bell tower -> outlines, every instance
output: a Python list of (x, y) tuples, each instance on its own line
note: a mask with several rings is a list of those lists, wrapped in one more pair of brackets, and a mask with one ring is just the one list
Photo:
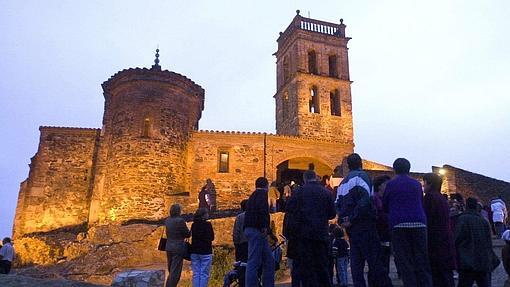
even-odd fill
[(277, 40), (278, 49), (275, 55), (277, 59), (277, 91), (274, 97), (276, 101), (276, 128), (277, 134), (295, 136), (353, 144), (352, 104), (351, 99), (351, 83), (349, 75), (348, 52), (347, 44), (351, 38), (345, 36), (345, 25), (341, 18), (338, 24), (302, 17), (297, 9), (297, 14), (283, 33), (281, 32)]

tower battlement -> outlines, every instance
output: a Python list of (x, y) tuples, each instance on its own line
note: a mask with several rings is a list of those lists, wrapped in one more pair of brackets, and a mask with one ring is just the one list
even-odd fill
[(346, 25), (343, 23), (343, 19), (340, 19), (340, 24), (320, 20), (309, 18), (304, 17), (300, 15), (300, 11), (298, 9), (296, 15), (284, 32), (280, 33), (280, 37), (276, 40), (279, 44), (284, 42), (295, 30), (299, 30), (337, 37), (341, 38), (345, 38), (345, 29)]

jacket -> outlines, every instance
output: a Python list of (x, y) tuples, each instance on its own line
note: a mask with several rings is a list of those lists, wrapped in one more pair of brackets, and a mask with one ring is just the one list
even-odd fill
[(248, 240), (245, 235), (243, 230), (245, 218), (245, 212), (241, 212), (243, 213), (238, 214), (235, 220), (233, 230), (233, 243), (235, 244), (239, 244), (243, 243), (248, 242)]
[(391, 234), (388, 221), (388, 215), (384, 210), (382, 201), (382, 197), (377, 193), (374, 193), (373, 197), (372, 198), (373, 205), (376, 210), (376, 227), (379, 238), (381, 242), (390, 242), (391, 240)]
[(458, 261), (458, 269), (463, 271), (492, 272), (492, 265), (493, 255), (491, 233), (489, 225), (477, 211), (469, 209), (459, 216), (455, 229), (454, 235)]
[(181, 217), (168, 217), (165, 221), (166, 232), (167, 240), (165, 250), (173, 253), (180, 254), (184, 254), (185, 250), (184, 239), (189, 238), (191, 234), (186, 224), (185, 220)]
[[(308, 239), (329, 242), (328, 224), (328, 220), (332, 219), (336, 216), (334, 204), (329, 191), (324, 188), (319, 182), (311, 182), (297, 188), (293, 193), (286, 205), (286, 211), (290, 214), (301, 214), (301, 227), (297, 236), (300, 239)], [(301, 206), (298, 205), (298, 197), (302, 197)], [(299, 209), (299, 212), (295, 212)]]
[(448, 202), (440, 192), (430, 191), (424, 197), (423, 202), (424, 208), (427, 218), (428, 256), (429, 255), (430, 264), (438, 269), (447, 270), (452, 270), (456, 268), (455, 255), (455, 248), (453, 240), (453, 235), (450, 227), (449, 208)]
[(505, 202), (501, 199), (500, 198), (496, 198), (491, 201), (491, 208), (493, 215), (493, 222), (503, 222), (504, 224), (507, 215), (507, 211)]
[(270, 220), (268, 200), (268, 193), (267, 189), (257, 188), (250, 196), (247, 203), (245, 215), (244, 228), (250, 227), (252, 228), (261, 229), (265, 228), (269, 229), (270, 225)]
[(384, 210), (389, 213), (389, 223), (391, 228), (393, 228), (397, 225), (403, 223), (421, 223), (424, 225), (428, 224), (423, 207), (423, 192), (421, 184), (416, 180), (406, 175), (398, 175), (387, 183), (383, 199)]
[(344, 221), (344, 219), (348, 219), (351, 225), (347, 230), (349, 233), (356, 232), (361, 232), (375, 228), (376, 213), (371, 200), (371, 193), (372, 185), (367, 173), (361, 170), (352, 170), (341, 182), (337, 190), (336, 206), (340, 222)]
[(214, 232), (211, 223), (205, 220), (195, 220), (192, 225), (191, 228), (192, 241), (191, 242), (191, 253), (205, 255), (212, 254), (212, 242), (214, 239)]

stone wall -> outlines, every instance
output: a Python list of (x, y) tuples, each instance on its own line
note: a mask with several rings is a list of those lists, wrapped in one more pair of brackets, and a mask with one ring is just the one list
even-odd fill
[(105, 96), (105, 109), (97, 173), (92, 203), (91, 218), (92, 223), (106, 224), (112, 222), (124, 222), (131, 219), (159, 219), (166, 216), (170, 205), (173, 201), (172, 196), (186, 192), (186, 151), (190, 132), (197, 126), (203, 107), (204, 90), (193, 82), (181, 75), (167, 71), (140, 69), (131, 69), (120, 72), (103, 84)]
[[(298, 135), (305, 137), (323, 139), (334, 140), (342, 142), (352, 142), (353, 138), (352, 107), (352, 102), (350, 88), (350, 82), (343, 81), (338, 79), (305, 74), (300, 74), (296, 77), (294, 85), (297, 85), (297, 95), (290, 95), (297, 97), (299, 122), (298, 129)], [(341, 114), (340, 116), (331, 115), (330, 96), (330, 92), (335, 91), (336, 89), (339, 93)], [(319, 113), (312, 113), (309, 111), (310, 89), (315, 86), (317, 88), (319, 107), (320, 105)]]
[[(444, 171), (444, 182), (443, 189), (448, 193), (460, 193), (464, 198), (473, 197), (478, 198), (485, 205), (489, 205), (491, 200), (501, 195), (507, 203), (510, 202), (510, 183), (492, 178), (486, 176), (471, 172), (449, 165), (445, 165), (441, 167)], [(433, 171), (437, 172), (440, 168), (435, 166)]]
[(14, 235), (18, 236), (26, 233), (41, 232), (62, 228), (73, 228), (87, 223), (91, 190), (91, 179), (93, 175), (93, 160), (99, 134), (99, 129), (40, 127), (40, 141), (38, 151), (31, 161), (29, 176), (27, 180), (21, 184), (15, 221)]
[[(200, 131), (193, 133), (188, 153), (189, 162), (188, 169), (188, 175), (191, 179), (189, 189), (192, 204), (187, 207), (193, 210), (198, 206), (197, 199), (198, 193), (208, 177), (214, 182), (217, 192), (218, 208), (224, 209), (238, 208), (240, 201), (248, 197), (254, 189), (255, 180), (259, 177), (266, 176), (270, 182), (277, 179), (277, 166), (284, 161), (296, 158), (303, 158), (308, 159), (312, 162), (319, 162), (329, 167), (328, 175), (332, 173), (333, 169), (342, 162), (343, 157), (352, 152), (353, 146), (332, 142), (266, 134)], [(218, 169), (220, 151), (227, 151), (229, 155), (229, 172), (221, 173)]]

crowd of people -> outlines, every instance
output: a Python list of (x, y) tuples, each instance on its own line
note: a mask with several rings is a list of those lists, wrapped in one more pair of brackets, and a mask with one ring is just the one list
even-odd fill
[[(248, 199), (241, 202), (241, 212), (237, 216), (232, 230), (236, 261), (246, 263), (238, 277), (240, 287), (275, 286), (275, 261), (273, 247), (276, 240), (271, 224), (270, 213), (280, 210), (285, 212), (282, 230), (286, 239), (288, 264), (291, 270), (292, 286), (316, 287), (347, 286), (350, 275), (354, 286), (394, 286), (390, 275), (390, 263), (392, 255), (400, 278), (405, 286), (455, 286), (454, 276), (458, 276), (458, 286), (491, 286), (491, 272), (501, 263), (492, 248), (492, 234), (500, 236), (509, 243), (503, 250), (503, 261), (506, 271), (510, 268), (510, 231), (505, 231), (506, 215), (506, 205), (502, 198), (493, 199), (490, 209), (485, 207), (475, 198), (470, 197), (465, 200), (458, 194), (453, 194), (449, 197), (441, 193), (442, 177), (434, 173), (424, 174), (421, 183), (410, 175), (410, 162), (404, 158), (398, 158), (393, 162), (394, 177), (383, 175), (371, 179), (362, 168), (362, 158), (356, 153), (347, 156), (348, 174), (335, 186), (331, 186), (331, 178), (318, 176), (313, 169), (313, 164), (303, 175), (303, 184), (286, 184), (280, 192), (277, 185), (262, 177), (255, 181), (255, 190)], [(173, 205), (166, 223), (168, 265), (170, 273), (166, 286), (177, 286), (185, 252), (185, 239), (191, 237), (190, 254), (193, 277), (193, 286), (207, 286), (212, 259), (212, 243), (215, 233), (207, 220), (209, 207), (201, 207), (195, 214), (191, 230), (186, 227), (185, 221), (181, 218), (179, 205)], [(205, 186), (198, 197), (204, 197)], [(365, 269), (368, 264), (368, 273), (365, 279)]]

